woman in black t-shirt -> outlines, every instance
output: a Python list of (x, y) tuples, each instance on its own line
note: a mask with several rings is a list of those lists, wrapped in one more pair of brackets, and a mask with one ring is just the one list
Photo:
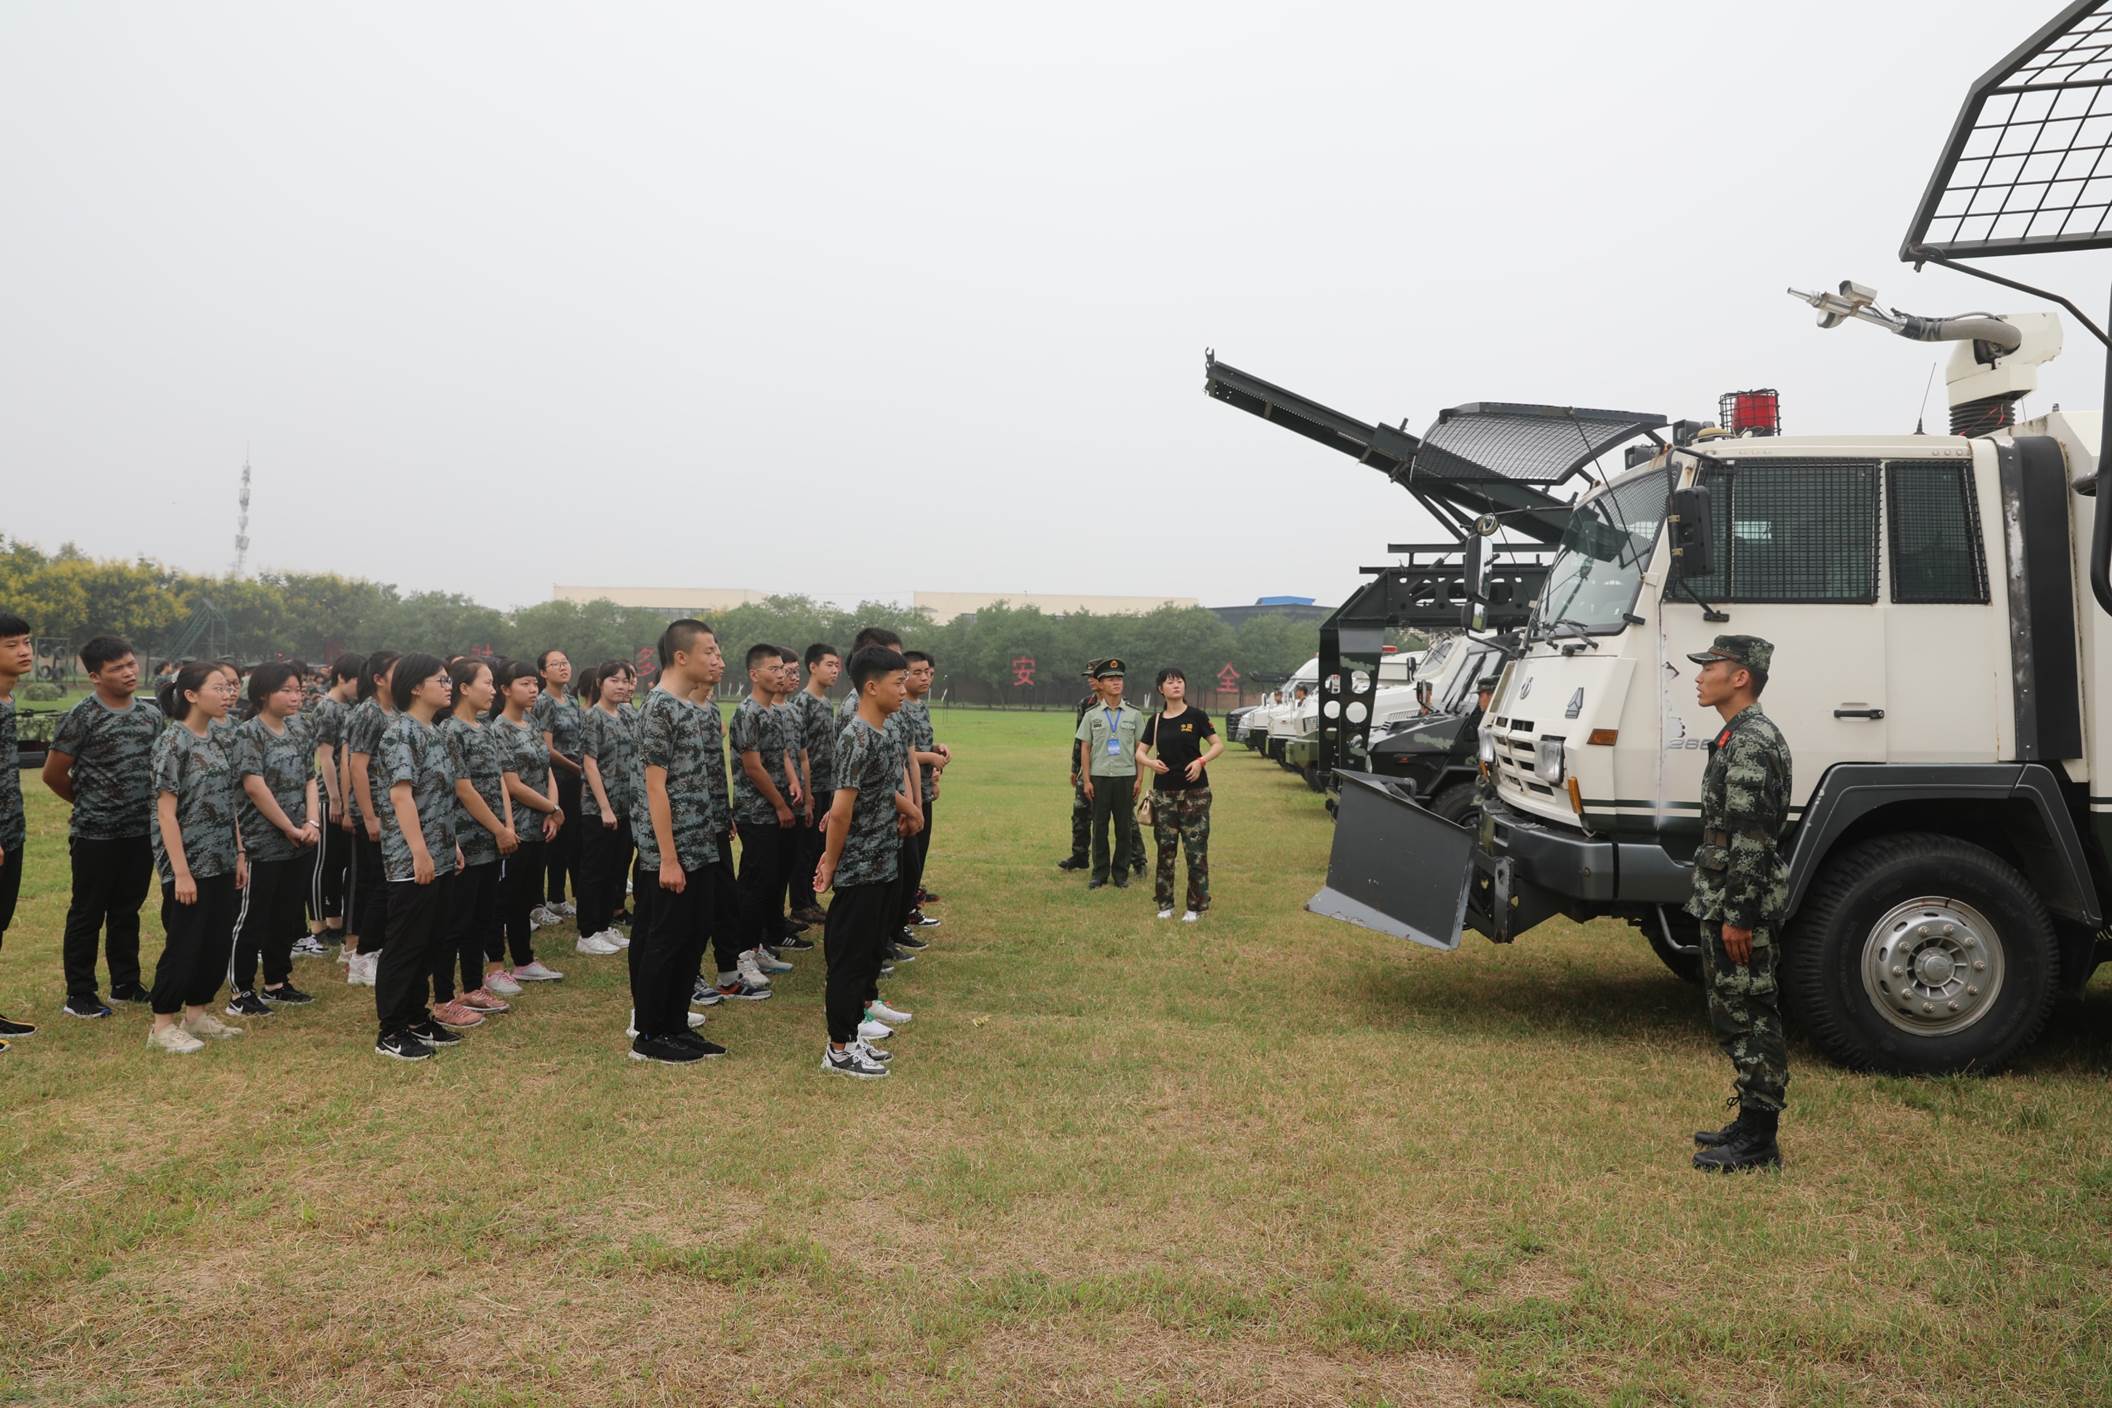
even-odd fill
[(1208, 848), (1211, 797), (1206, 767), (1223, 749), (1208, 714), (1187, 707), (1185, 676), (1176, 666), (1160, 670), (1155, 683), (1166, 707), (1146, 723), (1137, 752), (1139, 762), (1154, 773), (1152, 805), (1157, 857), (1155, 888), (1159, 919), (1172, 918), (1173, 880), (1178, 848), (1185, 846), (1187, 855), (1187, 906), (1182, 921), (1195, 923), (1209, 907)]

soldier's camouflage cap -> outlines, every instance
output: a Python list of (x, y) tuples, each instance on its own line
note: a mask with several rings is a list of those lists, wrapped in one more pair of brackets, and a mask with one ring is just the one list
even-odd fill
[(1727, 660), (1764, 676), (1770, 672), (1773, 647), (1772, 643), (1760, 637), (1748, 635), (1718, 635), (1709, 650), (1689, 654), (1687, 658), (1698, 664), (1705, 665), (1717, 659)]

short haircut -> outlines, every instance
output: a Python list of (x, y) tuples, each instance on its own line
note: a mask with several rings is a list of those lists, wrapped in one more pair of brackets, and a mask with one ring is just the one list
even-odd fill
[(759, 643), (750, 647), (745, 656), (745, 668), (750, 671), (771, 660), (780, 658), (778, 647), (765, 643)]
[(799, 654), (790, 648), (781, 646), (777, 648), (780, 659), (787, 664), (798, 664), (800, 660)]
[(365, 657), (351, 653), (345, 653), (337, 656), (330, 666), (330, 679), (332, 687), (348, 679), (356, 681), (361, 677)]
[(450, 679), (459, 701), (462, 689), (474, 683), (479, 672), (490, 668), (490, 661), (478, 657), (466, 656), (455, 659), (449, 666)]
[(259, 665), (248, 678), (247, 697), (251, 704), (261, 711), (266, 700), (289, 681), (299, 679), (300, 672), (297, 666), (290, 662), (273, 662)]
[(815, 643), (806, 648), (803, 658), (803, 665), (809, 672), (824, 659), (833, 656), (840, 658), (839, 652), (832, 646), (824, 643)]
[(413, 653), (400, 659), (397, 663), (391, 686), (392, 698), (399, 713), (407, 710), (412, 696), (418, 686), (445, 669), (444, 662), (434, 655), (423, 653)]
[(854, 651), (849, 668), (854, 691), (862, 695), (866, 684), (893, 672), (907, 670), (908, 663), (901, 653), (891, 648), (868, 646)]
[(934, 656), (925, 651), (913, 649), (901, 652), (905, 660), (911, 664), (920, 663), (935, 664)]
[(712, 627), (704, 621), (693, 618), (680, 618), (670, 623), (663, 632), (657, 644), (657, 655), (662, 671), (673, 666), (675, 654), (690, 652), (698, 635), (716, 635)]
[(214, 662), (194, 661), (183, 665), (175, 676), (161, 684), (156, 692), (157, 701), (163, 713), (173, 721), (182, 722), (187, 716), (192, 705), (183, 695), (202, 691), (210, 678), (218, 672)]
[(81, 648), (80, 656), (84, 667), (91, 676), (111, 664), (136, 653), (130, 642), (119, 636), (107, 635), (92, 638)]
[(378, 693), (377, 678), (386, 676), (401, 658), (400, 653), (390, 650), (380, 650), (368, 655), (361, 666), (360, 681), (357, 692), (357, 698), (362, 701), (372, 698)]
[(1763, 692), (1768, 681), (1768, 673), (1764, 670), (1756, 670), (1747, 665), (1745, 668), (1749, 674), (1752, 694), (1757, 699)]
[(590, 667), (575, 674), (572, 691), (575, 697), (589, 707), (598, 701), (599, 693), (599, 675), (597, 667)]
[(1187, 679), (1184, 672), (1177, 666), (1166, 666), (1159, 671), (1155, 679), (1155, 688), (1162, 688), (1168, 679), (1179, 679), (1185, 686)]
[(0, 612), (0, 638), (12, 638), (18, 636), (33, 635), (32, 627), (26, 620), (10, 612)]
[(860, 651), (869, 647), (879, 647), (899, 651), (901, 644), (901, 636), (891, 629), (878, 626), (868, 626), (861, 629), (854, 639), (852, 649), (854, 656)]

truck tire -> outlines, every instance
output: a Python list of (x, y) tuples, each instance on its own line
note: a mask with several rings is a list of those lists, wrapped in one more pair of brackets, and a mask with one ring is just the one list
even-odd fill
[(1791, 1013), (1827, 1055), (1846, 1066), (1906, 1074), (1986, 1073), (2000, 1068), (2035, 1040), (2050, 1014), (2059, 986), (2059, 950), (2051, 917), (2024, 876), (1999, 856), (1979, 846), (1943, 834), (1906, 834), (1866, 841), (1829, 860), (1785, 936), (1781, 987)]
[(1323, 793), (1326, 789), (1327, 775), (1316, 765), (1306, 767), (1302, 771), (1302, 776), (1309, 790), (1316, 793)]
[(1454, 824), (1473, 826), (1479, 821), (1479, 803), (1475, 793), (1475, 784), (1469, 780), (1441, 787), (1427, 805), (1427, 809), (1435, 815)]
[[(1698, 986), (1702, 980), (1702, 959), (1698, 948), (1683, 950), (1673, 947), (1666, 939), (1652, 915), (1641, 920), (1640, 926), (1652, 950), (1670, 972), (1684, 982)], [(1681, 913), (1676, 919), (1689, 925), (1689, 933), (1698, 933), (1698, 922)]]

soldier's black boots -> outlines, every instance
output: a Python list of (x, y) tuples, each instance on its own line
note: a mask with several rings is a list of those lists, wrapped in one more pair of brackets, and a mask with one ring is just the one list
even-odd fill
[[(1694, 1143), (1701, 1148), (1711, 1148), (1719, 1146), (1728, 1141), (1738, 1130), (1741, 1117), (1735, 1116), (1720, 1129), (1696, 1131), (1693, 1136)], [(1724, 1103), (1734, 1109), (1740, 1108), (1734, 1095)]]
[[(1778, 1111), (1741, 1110), (1740, 1116), (1720, 1132), (1724, 1137), (1720, 1143), (1702, 1149), (1693, 1156), (1693, 1166), (1700, 1170), (1714, 1172), (1732, 1172), (1764, 1167), (1780, 1167), (1781, 1156), (1777, 1141)], [(1697, 1134), (1697, 1142), (1704, 1136)]]

